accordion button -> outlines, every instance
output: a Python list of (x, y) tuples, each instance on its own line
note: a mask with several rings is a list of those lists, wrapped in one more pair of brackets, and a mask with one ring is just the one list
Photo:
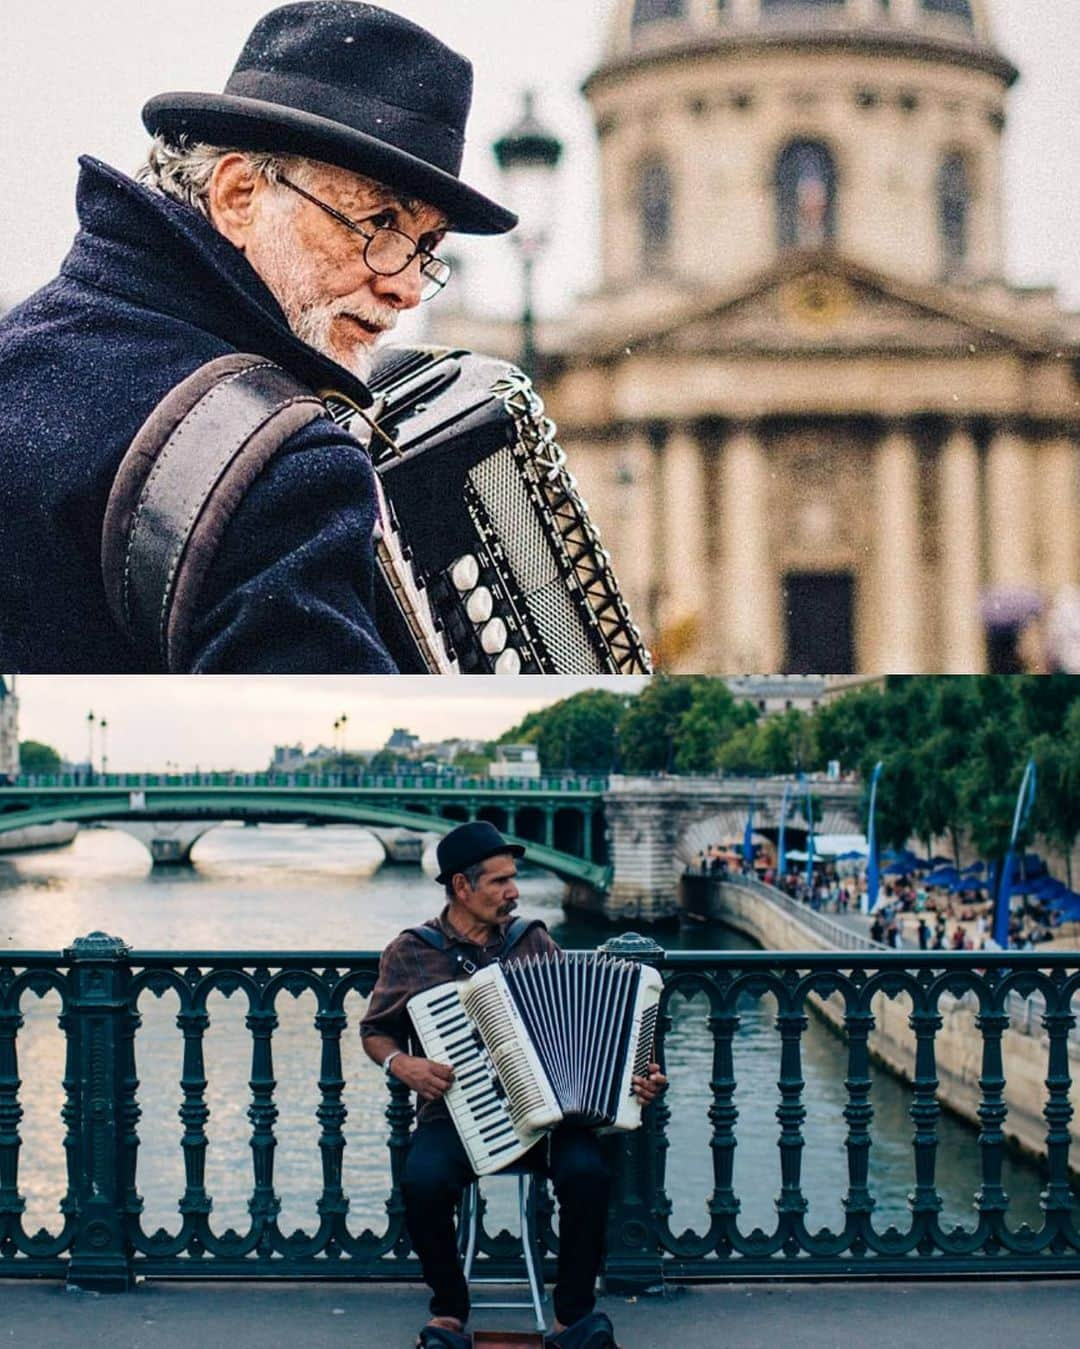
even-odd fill
[(459, 592), (467, 592), (473, 590), (478, 583), (480, 572), (478, 560), (472, 555), (464, 555), (454, 564), (451, 573), (451, 580)]
[(495, 664), (495, 673), (499, 675), (519, 675), (521, 670), (521, 659), (517, 650), (509, 646), (498, 658)]
[(506, 646), (508, 635), (505, 623), (501, 618), (494, 617), (483, 628), (480, 636), (483, 649), (488, 655), (495, 655), (503, 651)]
[(468, 598), (466, 605), (466, 611), (471, 621), (475, 624), (485, 624), (491, 618), (493, 610), (493, 599), (491, 591), (485, 587), (478, 587)]

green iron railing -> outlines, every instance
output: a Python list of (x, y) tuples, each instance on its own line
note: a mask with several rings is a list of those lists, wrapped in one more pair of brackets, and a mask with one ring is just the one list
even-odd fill
[[(702, 996), (708, 1003), (711, 1185), (705, 1231), (673, 1232), (667, 1191), (669, 1107), (663, 1097), (645, 1112), (642, 1130), (610, 1139), (614, 1171), (606, 1273), (609, 1287), (645, 1287), (663, 1280), (1005, 1273), (1080, 1273), (1080, 1245), (1068, 1164), (1071, 1131), (1069, 1040), (1080, 977), (1079, 953), (687, 952), (666, 955), (650, 941), (630, 935), (608, 943), (608, 950), (657, 965), (665, 979), (658, 1052), (663, 1060), (672, 999)], [(337, 952), (137, 952), (97, 932), (62, 953), (8, 953), (0, 957), (0, 1275), (65, 1278), (76, 1286), (118, 1291), (147, 1276), (414, 1279), (419, 1275), (404, 1228), (400, 1181), (414, 1110), (401, 1084), (391, 1083), (385, 1110), (391, 1181), (382, 1230), (359, 1229), (343, 1185), (342, 1158), (348, 1135), (341, 1039), (356, 1028), (345, 1002), (368, 994), (376, 979), (378, 955)], [(280, 998), (310, 991), (317, 1002), (320, 1188), (317, 1229), (285, 1235), (274, 1173), (277, 1117), (274, 1044)], [(206, 1188), (208, 999), (215, 993), (244, 997), (250, 1058), (248, 1110), (252, 1170), (247, 1231), (219, 1230)], [(170, 991), (177, 996), (182, 1059), (179, 1093), (184, 1184), (174, 1230), (145, 1231), (139, 1190), (141, 1001)], [(935, 1177), (938, 1116), (935, 1035), (942, 1022), (939, 1001), (973, 994), (981, 1057), (978, 1148), (981, 1176), (973, 1228), (944, 1228)], [(877, 1226), (868, 1173), (873, 1134), (870, 1061), (874, 998), (908, 996), (916, 1059), (910, 1106), (915, 1174), (906, 1229)], [(847, 1181), (840, 1229), (808, 1230), (802, 1176), (806, 1139), (802, 1041), (815, 1000), (837, 994), (844, 1003)], [(33, 1062), (20, 1067), (18, 1049), (27, 998), (57, 993), (65, 1051), (62, 1116), (67, 1177), (56, 1230), (26, 1231), (19, 1173), (23, 1092), (39, 1090)], [(780, 1045), (777, 1067), (780, 1185), (772, 1230), (743, 1230), (734, 1179), (739, 1117), (734, 1049), (746, 1000), (775, 999)], [(1041, 998), (1041, 1032), (1046, 1058), (1046, 1175), (1040, 1229), (1009, 1227), (1001, 1172), (1007, 1144), (1002, 1041), (1013, 996)], [(492, 1275), (507, 1273), (519, 1250), (517, 1238), (483, 1232), (480, 1247)], [(551, 1202), (541, 1203), (540, 1232), (551, 1275), (557, 1244)]]

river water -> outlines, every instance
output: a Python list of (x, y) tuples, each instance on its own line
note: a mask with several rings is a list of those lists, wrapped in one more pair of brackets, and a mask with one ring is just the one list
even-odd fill
[[(423, 921), (441, 906), (440, 890), (415, 867), (378, 867), (382, 847), (360, 828), (222, 825), (198, 842), (194, 868), (151, 869), (148, 854), (129, 836), (109, 829), (84, 830), (69, 849), (0, 856), (0, 950), (59, 950), (81, 935), (101, 929), (142, 950), (379, 950), (404, 927)], [(280, 1026), (274, 1037), (278, 1145), (274, 1162), (283, 1230), (314, 1229), (321, 1176), (317, 1142), (319, 1048), (313, 994), (279, 997)], [(214, 1198), (214, 1229), (247, 1229), (251, 1167), (247, 1118), (250, 1043), (242, 997), (212, 996), (206, 1041), (208, 1124), (207, 1189)], [(179, 1123), (181, 1043), (175, 1024), (176, 998), (143, 995), (137, 1046), (141, 1109), (138, 1187), (145, 1201), (144, 1228), (175, 1230), (183, 1179)], [(671, 1228), (703, 1230), (712, 1182), (708, 1116), (712, 1048), (703, 1000), (674, 999), (667, 1048), (670, 1120), (667, 1188), (674, 1205)], [(25, 996), (26, 1025), (19, 1037), (23, 1146), (19, 1164), (27, 1230), (55, 1229), (64, 1180), (61, 1122), (63, 1043), (56, 1022), (58, 1001)], [(780, 1177), (776, 1118), (780, 1045), (771, 999), (745, 1003), (736, 1048), (738, 1124), (735, 1175), (743, 1230), (773, 1228)], [(803, 1039), (806, 1117), (803, 1174), (810, 1229), (842, 1227), (847, 1170), (844, 1123), (846, 1047), (813, 1016)], [(363, 1000), (353, 997), (343, 1049), (348, 1114), (344, 1171), (353, 1229), (383, 1230), (389, 1182), (384, 1089), (377, 1070), (363, 1057), (355, 1031)], [(909, 1088), (875, 1069), (870, 1177), (877, 1227), (910, 1225), (906, 1196), (914, 1184)], [(940, 1120), (937, 1172), (945, 1225), (974, 1226), (973, 1196), (979, 1185), (979, 1151), (975, 1129), (943, 1113)], [(543, 918), (563, 947), (591, 948), (607, 936), (605, 928), (563, 914), (560, 881), (545, 872), (524, 873), (520, 913)], [(1043, 1182), (1037, 1165), (1009, 1157), (1004, 1171), (1011, 1226), (1042, 1223), (1037, 1200)], [(662, 934), (668, 949), (748, 949), (747, 939), (718, 925)], [(508, 1225), (508, 1186), (494, 1186), (492, 1218)]]

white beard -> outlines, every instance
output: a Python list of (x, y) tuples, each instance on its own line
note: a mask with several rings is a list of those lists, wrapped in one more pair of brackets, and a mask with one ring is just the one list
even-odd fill
[(388, 333), (396, 324), (399, 313), (390, 306), (377, 303), (370, 298), (347, 297), (325, 300), (317, 288), (309, 258), (295, 242), (290, 220), (269, 221), (260, 252), (259, 276), (278, 301), (294, 334), (304, 343), (340, 365), (361, 382), (366, 382), (370, 375), (375, 355), (375, 344), (358, 342), (345, 347), (335, 343), (332, 334), (334, 320), (349, 314)]

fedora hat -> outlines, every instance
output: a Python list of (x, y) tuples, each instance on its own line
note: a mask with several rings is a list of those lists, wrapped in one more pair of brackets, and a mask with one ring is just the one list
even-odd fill
[(464, 871), (468, 868), (493, 856), (505, 854), (518, 858), (524, 855), (525, 849), (520, 845), (507, 842), (496, 828), (487, 821), (474, 821), (454, 828), (439, 841), (436, 851), (437, 861), (440, 871), (436, 878), (438, 884), (446, 885), (453, 875)]
[(513, 229), (518, 218), (459, 179), (472, 91), (472, 64), (418, 25), (376, 6), (347, 0), (319, 0), (276, 8), (257, 22), (221, 94), (174, 92), (155, 95), (141, 113), (146, 128), (175, 144), (179, 138), (230, 148), (299, 155), (354, 171), (444, 211), (456, 231), (494, 235)]

